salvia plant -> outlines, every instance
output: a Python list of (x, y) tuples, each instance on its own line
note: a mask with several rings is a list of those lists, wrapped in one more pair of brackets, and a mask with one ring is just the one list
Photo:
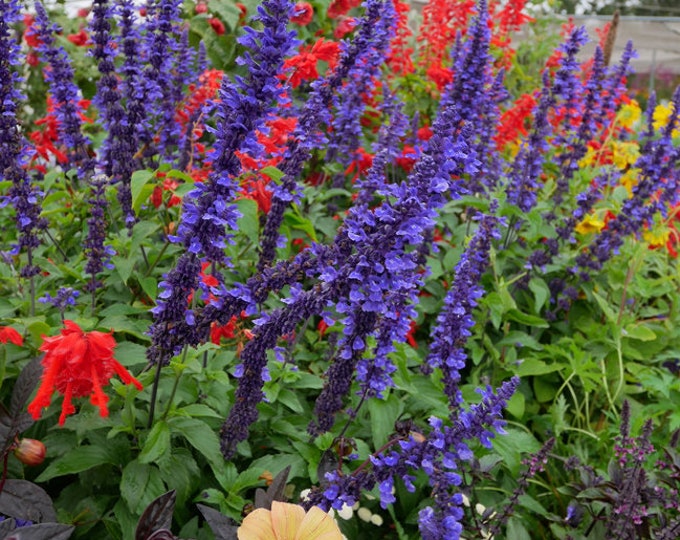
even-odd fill
[(636, 51), (629, 42), (618, 59), (610, 57), (616, 24), (601, 29), (593, 56), (582, 52), (589, 39), (585, 29), (566, 22), (553, 49), (514, 45), (514, 32), (542, 28), (525, 1), (432, 0), (422, 8), (417, 35), (410, 6), (402, 0), (255, 1), (100, 0), (70, 15), (40, 3), (0, 0), (0, 225), (4, 233), (0, 261), (0, 451), (0, 538), (214, 539), (307, 539), (676, 538), (679, 534), (678, 479), (680, 275), (677, 271), (680, 89), (668, 101), (649, 97), (644, 111), (627, 85)]

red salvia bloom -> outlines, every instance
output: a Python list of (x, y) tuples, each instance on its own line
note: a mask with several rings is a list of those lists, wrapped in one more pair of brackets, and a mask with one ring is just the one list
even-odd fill
[(84, 46), (89, 44), (89, 37), (87, 33), (83, 28), (78, 33), (69, 35), (68, 34), (67, 38), (70, 42), (77, 46)]
[(55, 389), (64, 396), (59, 423), (63, 426), (67, 415), (76, 412), (71, 398), (90, 396), (90, 402), (99, 408), (101, 417), (107, 417), (109, 413), (107, 406), (108, 396), (103, 392), (103, 388), (116, 373), (125, 384), (133, 384), (141, 391), (143, 386), (112, 356), (116, 344), (112, 334), (94, 331), (85, 333), (74, 321), (66, 320), (59, 336), (43, 337), (44, 341), (39, 350), (45, 353), (42, 363), (44, 370), (40, 386), (35, 397), (28, 407), (28, 411), (35, 420), (39, 419), (43, 409), (50, 405), (52, 395)]
[(6, 343), (10, 342), (18, 346), (23, 345), (23, 338), (18, 331), (11, 327), (0, 327), (0, 343), (6, 344)]
[(320, 60), (327, 62), (330, 68), (333, 69), (337, 63), (339, 52), (339, 43), (325, 40), (321, 38), (311, 46), (302, 47), (299, 54), (284, 61), (284, 71), (293, 68), (293, 71), (290, 76), (290, 83), (293, 88), (297, 88), (303, 81), (317, 79), (319, 76), (317, 69), (317, 62)]
[(295, 15), (290, 18), (290, 21), (299, 25), (304, 26), (308, 25), (312, 21), (314, 14), (314, 10), (311, 4), (304, 1), (300, 1), (295, 4)]

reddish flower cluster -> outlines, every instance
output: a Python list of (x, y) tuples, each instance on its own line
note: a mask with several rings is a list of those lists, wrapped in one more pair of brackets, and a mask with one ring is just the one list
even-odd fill
[(414, 66), (412, 60), (414, 49), (408, 46), (412, 33), (408, 25), (408, 16), (411, 8), (409, 3), (404, 0), (394, 0), (394, 5), (397, 15), (397, 22), (394, 36), (390, 45), (390, 56), (388, 59), (388, 64), (390, 68), (390, 74), (396, 76), (402, 76), (414, 72)]
[(290, 18), (290, 21), (299, 25), (304, 26), (308, 25), (312, 21), (314, 14), (314, 10), (311, 4), (304, 1), (300, 1), (295, 4), (295, 15)]
[[(162, 184), (155, 187), (150, 197), (153, 206), (157, 209), (165, 202), (167, 209), (181, 204), (181, 198), (174, 194), (175, 189), (181, 185), (179, 181), (170, 178), (166, 178), (166, 173), (158, 171), (155, 176), (163, 179)], [(164, 196), (166, 192), (170, 193), (170, 197), (166, 201)]]
[(337, 42), (329, 41), (321, 38), (310, 46), (300, 47), (300, 53), (284, 61), (284, 72), (291, 70), (290, 77), (290, 83), (293, 88), (297, 88), (302, 82), (316, 79), (320, 76), (317, 70), (317, 62), (321, 60), (327, 62), (330, 68), (334, 68), (337, 63), (340, 50)]
[(23, 338), (19, 332), (11, 327), (0, 327), (0, 343), (5, 344), (9, 342), (19, 346), (23, 345)]
[(40, 418), (43, 409), (50, 405), (52, 395), (55, 390), (64, 396), (59, 424), (63, 426), (67, 415), (76, 412), (72, 402), (72, 398), (90, 396), (90, 402), (99, 408), (101, 417), (107, 417), (109, 413), (107, 406), (108, 396), (103, 392), (103, 388), (114, 375), (118, 375), (125, 384), (133, 384), (140, 391), (143, 387), (113, 356), (116, 343), (111, 333), (93, 332), (83, 332), (75, 322), (66, 319), (64, 327), (58, 336), (44, 337), (44, 341), (39, 350), (45, 353), (42, 363), (44, 370), (40, 386), (35, 397), (28, 407), (28, 411), (36, 420)]
[(361, 4), (361, 0), (332, 0), (327, 11), (327, 16), (332, 19), (338, 18), (342, 16), (347, 14), (350, 10), (357, 7)]
[(515, 102), (512, 106), (502, 114), (498, 127), (497, 134), (493, 137), (500, 150), (509, 143), (519, 140), (519, 136), (527, 136), (527, 124), (537, 103), (535, 97), (530, 94), (522, 94)]

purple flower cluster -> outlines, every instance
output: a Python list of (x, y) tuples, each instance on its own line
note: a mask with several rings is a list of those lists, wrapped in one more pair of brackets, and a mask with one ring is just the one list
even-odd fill
[(90, 140), (81, 132), (82, 122), (79, 115), (79, 102), (81, 98), (80, 90), (74, 81), (74, 72), (69, 58), (64, 48), (56, 44), (55, 34), (61, 31), (57, 25), (50, 22), (46, 11), (40, 2), (35, 2), (36, 18), (35, 31), (40, 43), (37, 47), (42, 59), (48, 64), (49, 68), (45, 70), (45, 77), (49, 85), (51, 94), (54, 100), (55, 111), (58, 121), (58, 129), (60, 138), (69, 150), (69, 164), (71, 168), (77, 168), (82, 179), (86, 180), (94, 171), (94, 160), (89, 154)]
[(211, 158), (214, 165), (207, 181), (198, 184), (184, 198), (182, 217), (173, 240), (184, 245), (186, 251), (161, 283), (157, 307), (153, 310), (154, 322), (149, 332), (153, 343), (147, 355), (152, 362), (164, 364), (185, 344), (197, 344), (201, 338), (197, 336), (195, 313), (187, 307), (189, 294), (197, 283), (200, 270), (199, 256), (212, 263), (228, 264), (224, 250), (231, 237), (227, 231), (235, 229), (239, 214), (233, 201), (238, 185), (235, 178), (242, 169), (235, 151), (242, 150), (258, 155), (260, 150), (255, 132), (262, 127), (273, 111), (276, 103), (282, 101), (285, 88), (280, 85), (278, 78), (285, 56), (294, 44), (294, 33), (286, 29), (293, 5), (287, 0), (267, 0), (258, 7), (258, 19), (264, 27), (259, 32), (249, 27), (239, 42), (252, 52), (245, 52), (238, 61), (249, 68), (247, 77), (236, 76), (234, 83), (225, 76), (219, 94), (220, 103), (217, 112), (216, 142)]
[(20, 17), (20, 3), (13, 0), (0, 0), (0, 162), (0, 180), (12, 182), (7, 197), (4, 197), (3, 206), (11, 202), (16, 212), (17, 240), (9, 253), (16, 255), (25, 252), (28, 258), (27, 264), (21, 268), (21, 276), (27, 278), (37, 275), (40, 271), (39, 267), (33, 263), (33, 251), (40, 245), (39, 234), (46, 226), (46, 221), (40, 217), (41, 208), (39, 201), (41, 194), (27, 173), (24, 167), (29, 156), (17, 116), (17, 109), (23, 101), (24, 95), (18, 90), (18, 85), (21, 80), (16, 68), (20, 63), (20, 50), (12, 26)]

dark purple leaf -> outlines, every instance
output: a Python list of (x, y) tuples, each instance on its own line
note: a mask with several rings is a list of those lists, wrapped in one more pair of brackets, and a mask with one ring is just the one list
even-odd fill
[(28, 364), (24, 368), (19, 375), (15, 383), (11, 400), (10, 411), (11, 416), (15, 418), (22, 412), (28, 400), (39, 381), (43, 371), (41, 364), (42, 357), (33, 360)]
[(176, 492), (173, 490), (162, 495), (151, 502), (142, 515), (138, 524), (135, 534), (135, 540), (149, 540), (152, 534), (161, 529), (169, 530), (171, 526), (176, 497)]
[(51, 498), (42, 488), (31, 482), (19, 479), (8, 479), (0, 496), (0, 513), (17, 518), (31, 521), (35, 523), (53, 522), (57, 519)]
[(20, 528), (15, 530), (3, 539), (5, 540), (66, 540), (70, 538), (74, 530), (73, 526), (56, 523), (44, 523)]
[(232, 524), (231, 520), (216, 510), (210, 507), (199, 504), (197, 506), (211, 529), (215, 537), (215, 540), (237, 540), (237, 526)]
[(284, 491), (291, 467), (287, 465), (273, 480), (266, 492), (259, 488), (256, 490), (254, 504), (255, 508), (263, 508), (270, 510), (273, 501), (285, 501)]
[(152, 535), (148, 536), (146, 540), (178, 540), (176, 536), (175, 536), (167, 529), (162, 529), (155, 531)]
[(0, 522), (0, 538), (3, 538), (16, 528), (16, 521), (12, 518), (7, 518)]

